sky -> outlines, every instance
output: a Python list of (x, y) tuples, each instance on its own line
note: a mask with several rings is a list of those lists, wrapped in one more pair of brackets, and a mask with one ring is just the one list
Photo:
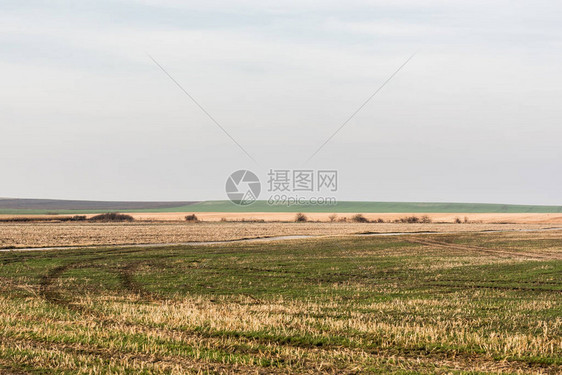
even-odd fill
[[(338, 200), (512, 203), (562, 205), (562, 22), (562, 3), (553, 1), (412, 1), (311, 1), (205, 1), (151, 0), (43, 1), (0, 0), (0, 197), (112, 200), (195, 200), (226, 199), (225, 184), (230, 173), (244, 168), (256, 172), (265, 188), (268, 170), (338, 170)], [(307, 162), (311, 155), (413, 54), (413, 58)], [(150, 56), (242, 147), (238, 147), (154, 62)]]

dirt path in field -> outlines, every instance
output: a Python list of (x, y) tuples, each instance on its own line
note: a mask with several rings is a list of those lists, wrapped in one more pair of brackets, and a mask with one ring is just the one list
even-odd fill
[[(94, 249), (111, 248), (127, 248), (138, 247), (145, 248), (150, 247), (154, 248), (172, 246), (197, 246), (220, 245), (235, 243), (270, 242), (316, 238), (353, 237), (384, 236), (408, 236), (431, 235), (454, 234), (476, 234), (495, 233), (538, 232), (553, 231), (562, 230), (562, 227), (552, 227), (550, 228), (521, 229), (486, 230), (454, 232), (456, 231), (431, 231), (409, 232), (368, 232), (339, 235), (292, 235), (243, 238), (221, 241), (168, 242), (164, 243), (128, 244), (113, 244), (89, 246), (66, 246), (44, 247), (35, 247), (8, 249), (0, 249), (0, 252), (44, 251), (57, 250)], [(444, 242), (433, 241), (428, 239), (419, 239), (417, 240), (410, 240), (410, 242), (452, 249), (458, 249), (470, 251), (485, 251), (512, 256), (547, 259), (562, 259), (561, 257), (555, 254), (544, 255), (538, 254), (525, 254), (484, 248), (473, 246), (452, 244)]]
[(73, 246), (41, 247), (18, 248), (12, 249), (0, 249), (0, 252), (31, 251), (64, 250), (89, 249), (114, 248), (123, 248), (140, 247), (144, 248), (149, 247), (185, 246), (216, 245), (233, 243), (254, 242), (269, 242), (301, 239), (312, 238), (331, 237), (329, 236), (303, 235), (293, 235), (291, 236), (278, 236), (268, 237), (244, 238), (221, 241), (205, 241), (183, 242), (157, 243), (135, 244), (113, 244), (89, 246)]

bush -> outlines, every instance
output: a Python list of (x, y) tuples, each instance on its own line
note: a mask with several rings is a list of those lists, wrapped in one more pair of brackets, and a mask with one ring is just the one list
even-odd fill
[(199, 221), (196, 215), (194, 214), (189, 215), (185, 216), (185, 220), (189, 222), (197, 222)]
[(264, 223), (265, 221), (265, 219), (255, 219), (251, 218), (249, 219), (243, 218), (239, 220), (236, 220), (240, 222), (257, 223)]
[(431, 223), (432, 221), (432, 220), (429, 216), (425, 215), (423, 217), (422, 215), (421, 222), (424, 223)]
[(398, 223), (418, 223), (423, 222), (419, 217), (415, 216), (408, 216), (410, 217), (405, 217), (398, 219), (397, 219), (393, 222)]
[(295, 219), (296, 222), (307, 222), (308, 220), (308, 218), (302, 213), (297, 213)]
[(379, 218), (375, 221), (378, 223), (384, 223), (385, 222), (384, 219), (380, 218)]
[(353, 222), (362, 223), (367, 223), (370, 221), (361, 214), (357, 214), (353, 216), (352, 219)]
[(457, 217), (456, 217), (454, 222), (458, 224), (462, 223), (461, 219)]
[(331, 214), (329, 217), (330, 222), (334, 222), (337, 218), (337, 215), (335, 214)]
[(88, 220), (93, 221), (114, 222), (129, 222), (134, 221), (134, 218), (130, 215), (126, 214), (114, 213), (105, 213), (103, 214), (95, 215)]

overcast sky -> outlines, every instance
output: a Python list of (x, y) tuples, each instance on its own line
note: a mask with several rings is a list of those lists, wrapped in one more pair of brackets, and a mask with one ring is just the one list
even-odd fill
[[(546, 204), (562, 204), (562, 3), (554, 1), (353, 1), (263, 1), (196, 1), (152, 0), (41, 1), (1, 0), (0, 5), (0, 182), (0, 197), (118, 200), (186, 200), (225, 199), (224, 184), (231, 171), (249, 168), (262, 177), (272, 169), (338, 169), (339, 175), (338, 200), (439, 201)], [(307, 164), (303, 162), (415, 51), (415, 57)], [(149, 53), (257, 160), (255, 164), (147, 57)]]

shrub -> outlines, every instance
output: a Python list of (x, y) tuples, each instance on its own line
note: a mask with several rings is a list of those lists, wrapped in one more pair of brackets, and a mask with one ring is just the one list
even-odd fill
[(384, 219), (380, 218), (379, 218), (375, 221), (378, 223), (384, 223), (385, 222)]
[(457, 217), (456, 217), (454, 222), (458, 224), (462, 223), (461, 219)]
[(295, 219), (296, 222), (304, 222), (308, 221), (308, 218), (302, 213), (297, 213)]
[(251, 218), (249, 219), (243, 218), (237, 221), (241, 222), (256, 223), (264, 223), (265, 221), (265, 219), (257, 219)]
[(185, 216), (185, 220), (189, 222), (195, 222), (199, 221), (196, 215), (194, 214), (189, 215)]
[(88, 220), (93, 221), (114, 222), (129, 222), (134, 221), (134, 218), (130, 215), (126, 214), (114, 213), (102, 213), (104, 214), (95, 215)]
[[(432, 220), (429, 216), (425, 215), (421, 217), (413, 216), (404, 217), (397, 219), (394, 220), (394, 223), (430, 223), (433, 221)], [(385, 222), (383, 221), (378, 221), (381, 222)]]
[(410, 217), (405, 217), (395, 220), (395, 222), (408, 223), (419, 223), (421, 219), (416, 216), (408, 216)]
[(353, 222), (362, 223), (366, 223), (370, 221), (361, 214), (357, 214), (353, 216), (352, 219)]
[(337, 215), (335, 214), (331, 214), (329, 217), (330, 222), (334, 222), (337, 218)]
[(425, 215), (421, 217), (421, 222), (424, 223), (431, 223), (432, 221), (432, 220), (429, 216)]

